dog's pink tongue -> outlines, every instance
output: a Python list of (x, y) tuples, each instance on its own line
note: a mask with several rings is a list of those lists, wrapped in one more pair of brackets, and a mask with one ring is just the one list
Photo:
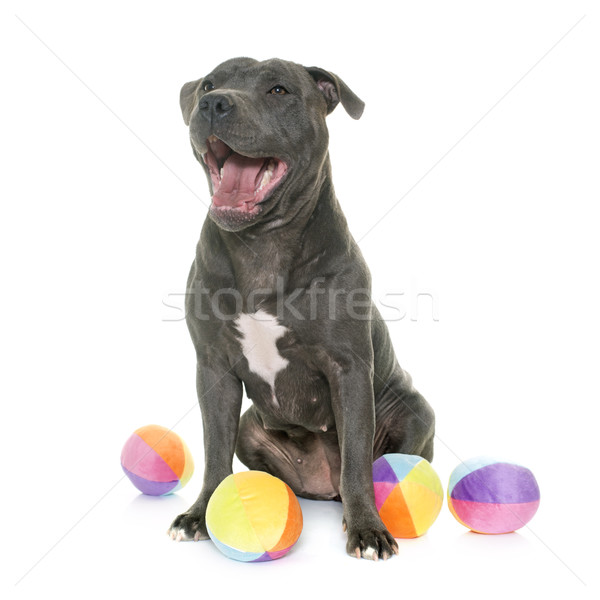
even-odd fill
[(226, 161), (223, 167), (223, 173), (220, 186), (213, 196), (213, 202), (215, 206), (224, 206), (239, 207), (244, 203), (254, 199), (258, 175), (264, 163), (264, 159), (246, 157), (239, 154), (232, 154)]

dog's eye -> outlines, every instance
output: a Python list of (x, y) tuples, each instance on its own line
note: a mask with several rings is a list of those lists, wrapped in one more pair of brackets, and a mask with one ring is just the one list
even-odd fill
[(215, 87), (212, 82), (208, 81), (206, 82), (204, 82), (202, 86), (203, 91), (210, 91), (215, 89)]
[(269, 93), (275, 95), (284, 95), (288, 93), (288, 92), (283, 86), (277, 85), (270, 90)]

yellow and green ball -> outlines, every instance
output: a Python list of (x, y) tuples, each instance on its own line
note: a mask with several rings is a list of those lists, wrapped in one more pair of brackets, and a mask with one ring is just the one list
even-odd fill
[(289, 552), (298, 539), (302, 530), (303, 522), (301, 509), (297, 499), (292, 490), (281, 480), (266, 473), (257, 471), (247, 471), (231, 475), (224, 479), (212, 495), (207, 506), (206, 522), (209, 535), (219, 550), (229, 558), (246, 562), (263, 562), (283, 557)]

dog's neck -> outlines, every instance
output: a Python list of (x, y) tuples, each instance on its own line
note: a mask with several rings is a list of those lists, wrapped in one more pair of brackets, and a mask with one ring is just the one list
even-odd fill
[[(348, 239), (347, 224), (335, 196), (329, 168), (325, 168), (320, 181), (313, 182), (313, 188), (306, 196), (317, 199), (311, 204), (292, 201), (288, 203), (285, 223), (278, 224), (278, 216), (241, 232), (226, 232), (207, 219), (203, 232), (207, 237), (208, 247), (214, 247), (215, 255), (224, 251), (230, 260), (230, 268), (223, 271), (224, 263), (220, 261), (220, 266), (223, 282), (237, 290), (244, 299), (260, 289), (278, 291), (308, 286), (315, 274), (314, 263), (326, 259), (325, 254), (336, 248), (336, 240)], [(209, 267), (210, 259), (205, 257), (205, 265)], [(288, 211), (294, 211), (291, 219)]]

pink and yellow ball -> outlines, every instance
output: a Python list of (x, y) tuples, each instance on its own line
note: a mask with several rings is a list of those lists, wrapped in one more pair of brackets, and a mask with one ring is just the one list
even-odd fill
[(189, 480), (193, 474), (194, 464), (189, 449), (180, 436), (165, 427), (157, 425), (147, 425), (136, 430), (124, 444), (121, 455), (121, 467), (134, 486), (144, 494), (158, 496), (169, 494), (181, 489)]
[(209, 535), (219, 550), (229, 558), (246, 562), (260, 562), (272, 560), (285, 556), (299, 538), (303, 524), (301, 508), (296, 497), (290, 488), (281, 480), (266, 473), (257, 471), (247, 471), (231, 475), (224, 479), (212, 495), (207, 506), (206, 521)]

